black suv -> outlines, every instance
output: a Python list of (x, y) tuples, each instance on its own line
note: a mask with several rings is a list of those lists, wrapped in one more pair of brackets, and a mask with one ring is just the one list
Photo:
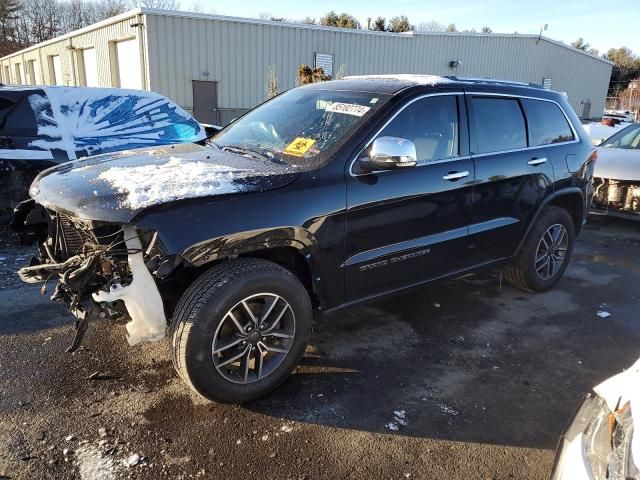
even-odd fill
[(507, 279), (518, 288), (539, 293), (553, 287), (564, 273), (592, 196), (591, 181), (596, 152), (564, 96), (535, 86), (498, 81), (403, 75), (354, 77), (292, 89), (254, 109), (219, 132), (206, 146), (189, 144), (104, 155), (59, 165), (40, 174), (30, 189), (32, 199), (17, 206), (13, 224), (24, 240), (37, 242), (40, 254), (18, 273), (27, 283), (58, 279), (52, 299), (65, 302), (76, 317), (76, 336), (70, 350), (76, 349), (91, 318), (126, 319), (129, 343), (162, 339), (169, 325), (174, 365), (183, 379), (205, 398), (240, 403), (260, 396), (281, 384), (296, 367), (310, 338), (313, 311), (328, 312), (438, 279), (455, 276), (487, 266), (503, 268)]

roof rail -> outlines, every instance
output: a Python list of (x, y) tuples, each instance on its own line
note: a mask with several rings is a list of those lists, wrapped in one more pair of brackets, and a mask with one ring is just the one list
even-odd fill
[(444, 77), (454, 81), (466, 82), (500, 84), (521, 86), (537, 88), (543, 89), (543, 86), (539, 84), (523, 82), (509, 80), (497, 79), (489, 77), (482, 78), (449, 76)]

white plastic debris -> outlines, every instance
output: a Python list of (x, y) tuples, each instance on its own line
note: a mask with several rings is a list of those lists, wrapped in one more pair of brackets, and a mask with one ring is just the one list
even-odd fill
[(126, 461), (126, 465), (129, 467), (133, 467), (137, 465), (140, 461), (141, 460), (139, 455), (138, 454), (134, 454), (130, 456), (129, 456)]
[(399, 426), (395, 423), (394, 422), (390, 422), (386, 424), (385, 427), (386, 428), (393, 431), (397, 431), (399, 430)]
[(605, 310), (599, 310), (596, 315), (601, 318), (606, 318), (611, 316), (611, 313)]
[(131, 227), (126, 227), (124, 231), (125, 242), (129, 252), (138, 252), (128, 254), (128, 262), (133, 278), (129, 285), (113, 284), (109, 292), (99, 291), (92, 295), (94, 300), (99, 303), (123, 300), (132, 320), (126, 324), (127, 336), (128, 343), (133, 346), (145, 341), (161, 341), (164, 337), (167, 322), (165, 316), (162, 299), (153, 278), (147, 268), (143, 259), (142, 246), (137, 231)]
[(75, 435), (71, 434), (66, 437), (65, 438), (66, 441), (72, 441), (76, 439)]

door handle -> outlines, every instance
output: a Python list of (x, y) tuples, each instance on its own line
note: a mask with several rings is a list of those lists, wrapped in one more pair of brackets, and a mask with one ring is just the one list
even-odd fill
[(543, 164), (547, 162), (547, 158), (534, 158), (526, 162), (530, 165), (535, 166)]
[(459, 172), (451, 172), (447, 174), (442, 177), (444, 180), (454, 181), (469, 176), (469, 171), (463, 171)]

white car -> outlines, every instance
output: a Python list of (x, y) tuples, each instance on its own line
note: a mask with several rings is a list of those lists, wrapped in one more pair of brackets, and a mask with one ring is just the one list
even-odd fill
[(607, 139), (619, 131), (629, 126), (629, 123), (619, 123), (613, 126), (604, 125), (600, 122), (583, 125), (584, 129), (589, 135), (594, 146), (600, 145), (603, 141)]
[(607, 139), (597, 148), (598, 158), (594, 168), (594, 196), (592, 208), (595, 213), (611, 214), (640, 220), (640, 124), (636, 123), (628, 126)]
[(640, 436), (636, 433), (640, 431), (640, 359), (631, 368), (606, 380), (595, 388), (593, 392), (587, 395), (560, 441), (552, 476), (552, 480), (640, 480)]
[(605, 116), (610, 116), (616, 118), (622, 118), (627, 122), (634, 122), (635, 120), (635, 113), (629, 110), (605, 110)]

